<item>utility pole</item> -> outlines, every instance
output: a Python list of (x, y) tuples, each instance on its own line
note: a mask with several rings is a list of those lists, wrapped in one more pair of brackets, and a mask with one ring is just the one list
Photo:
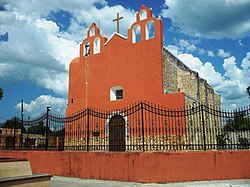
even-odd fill
[(23, 124), (23, 100), (21, 100), (21, 114), (22, 126)]
[(16, 137), (16, 132), (17, 124), (17, 120), (15, 116), (14, 121), (14, 130), (13, 134), (14, 132), (13, 143), (13, 151), (15, 149)]
[(250, 86), (248, 88), (247, 86), (247, 90), (246, 88), (249, 98), (250, 98)]
[(30, 124), (30, 117), (28, 117), (28, 126), (26, 134), (27, 134), (27, 138), (29, 138), (30, 130), (29, 132)]
[(23, 117), (23, 100), (21, 100), (21, 125), (22, 123), (21, 130), (21, 139), (20, 137), (21, 146), (22, 148), (23, 142), (22, 129), (24, 126), (24, 124), (23, 120), (24, 122)]

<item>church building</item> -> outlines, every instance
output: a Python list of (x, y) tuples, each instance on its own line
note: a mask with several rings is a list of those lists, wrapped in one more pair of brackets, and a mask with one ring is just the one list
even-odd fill
[(183, 108), (190, 105), (198, 103), (202, 103), (206, 105), (213, 105), (220, 106), (220, 96), (208, 85), (207, 81), (201, 78), (198, 73), (190, 69), (166, 49), (163, 45), (163, 40), (162, 21), (160, 17), (158, 18), (153, 17), (152, 10), (143, 5), (136, 14), (136, 19), (129, 29), (126, 36), (121, 35), (120, 33), (116, 32), (109, 38), (100, 34), (100, 30), (94, 22), (87, 31), (87, 36), (80, 45), (80, 55), (70, 62), (69, 75), (68, 106), (66, 112), (68, 116), (88, 107), (107, 110), (116, 110), (139, 101), (145, 101), (160, 105), (172, 109)]

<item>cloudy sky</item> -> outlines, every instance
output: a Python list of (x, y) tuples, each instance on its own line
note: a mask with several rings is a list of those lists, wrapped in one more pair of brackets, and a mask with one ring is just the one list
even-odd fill
[(143, 3), (152, 8), (155, 17), (161, 16), (163, 21), (164, 45), (190, 68), (198, 72), (222, 97), (222, 108), (227, 109), (234, 109), (250, 104), (250, 100), (246, 93), (246, 87), (250, 86), (250, 0), (157, 0), (138, 0), (134, 1), (110, 0), (76, 0), (72, 1), (66, 0), (0, 0), (0, 86), (4, 91), (4, 97), (0, 104), (0, 121), (3, 121), (14, 115), (20, 115), (20, 100), (24, 99), (24, 118), (33, 117), (46, 111), (46, 106), (52, 106), (52, 113), (64, 114), (67, 103), (68, 67), (71, 60), (79, 54), (79, 44), (86, 36), (86, 31), (93, 21), (101, 28), (101, 34), (106, 33), (109, 38), (116, 29), (116, 24), (112, 22), (118, 11), (124, 18), (121, 22), (121, 33), (127, 37), (127, 30), (135, 20), (135, 14), (140, 8)]

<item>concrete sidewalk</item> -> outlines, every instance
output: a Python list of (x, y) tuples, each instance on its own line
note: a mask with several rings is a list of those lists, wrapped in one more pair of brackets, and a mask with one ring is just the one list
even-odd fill
[(122, 187), (156, 187), (207, 187), (250, 187), (250, 179), (231, 180), (211, 181), (199, 181), (191, 182), (171, 183), (158, 184), (154, 183), (142, 183), (126, 182), (112, 181), (102, 180), (84, 179), (65, 177), (53, 176), (51, 180), (51, 187)]

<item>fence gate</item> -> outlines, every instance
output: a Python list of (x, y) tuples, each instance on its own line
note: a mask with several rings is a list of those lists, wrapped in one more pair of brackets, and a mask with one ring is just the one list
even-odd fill
[(115, 115), (110, 119), (109, 124), (109, 151), (125, 151), (126, 148), (125, 143), (125, 121), (122, 116), (118, 115)]

